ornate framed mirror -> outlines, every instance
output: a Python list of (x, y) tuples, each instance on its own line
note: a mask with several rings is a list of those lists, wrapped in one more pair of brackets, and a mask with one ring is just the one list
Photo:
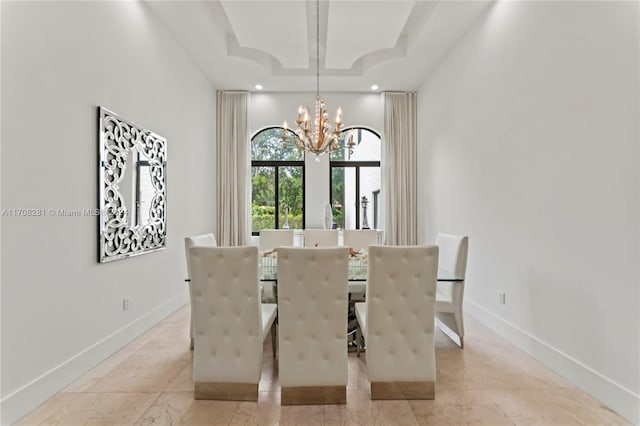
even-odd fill
[(99, 191), (99, 240), (98, 261), (103, 263), (166, 248), (166, 174), (167, 140), (153, 132), (125, 119), (103, 107), (99, 107), (99, 165), (98, 169)]

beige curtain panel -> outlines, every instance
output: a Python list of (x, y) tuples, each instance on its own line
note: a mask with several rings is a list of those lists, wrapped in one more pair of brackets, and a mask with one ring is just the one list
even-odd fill
[(384, 133), (382, 166), (384, 195), (386, 199), (384, 203), (385, 239), (387, 245), (415, 245), (417, 241), (417, 166), (416, 162), (417, 150), (416, 122), (417, 106), (415, 93), (394, 93), (386, 92), (384, 96)]
[(216, 233), (219, 246), (234, 246), (247, 245), (250, 241), (250, 213), (249, 206), (250, 202), (249, 171), (250, 164), (249, 151), (248, 106), (249, 92), (228, 92), (218, 91), (217, 96), (217, 138), (216, 142), (217, 184), (216, 198), (218, 215), (217, 213)]

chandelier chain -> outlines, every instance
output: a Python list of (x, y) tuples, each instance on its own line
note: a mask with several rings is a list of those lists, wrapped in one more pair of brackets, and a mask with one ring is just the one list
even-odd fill
[[(316, 161), (319, 161), (319, 155), (336, 151), (339, 147), (342, 122), (342, 108), (338, 108), (334, 122), (330, 123), (324, 100), (320, 98), (320, 0), (316, 0), (316, 68), (316, 86), (315, 109), (313, 118), (308, 107), (301, 105), (298, 109), (298, 116), (296, 120), (296, 125), (293, 142), (298, 150), (310, 152), (316, 155)], [(350, 156), (355, 145), (354, 140), (354, 134), (353, 129), (344, 144), (344, 148), (348, 148)], [(286, 145), (289, 137), (287, 124), (285, 120), (282, 130), (282, 142)]]
[(316, 98), (319, 98), (319, 79), (320, 61), (319, 57), (320, 35), (320, 0), (316, 0)]

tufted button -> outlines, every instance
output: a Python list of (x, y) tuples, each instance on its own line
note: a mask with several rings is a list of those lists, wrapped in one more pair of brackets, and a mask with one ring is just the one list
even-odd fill
[(316, 340), (316, 338), (315, 334), (311, 334), (310, 337), (311, 340), (314, 341)]
[(299, 353), (298, 355), (298, 359), (302, 361), (303, 359), (304, 361), (304, 355), (303, 353)]
[(209, 279), (213, 278), (213, 273), (211, 272), (209, 272), (207, 276), (208, 276)]
[(226, 328), (223, 333), (224, 337), (228, 337), (229, 336), (229, 332)]
[(323, 356), (323, 358), (326, 362), (329, 358), (329, 354), (328, 353), (324, 353)]
[(235, 353), (236, 358), (239, 358), (241, 354), (241, 351), (240, 350), (236, 350)]

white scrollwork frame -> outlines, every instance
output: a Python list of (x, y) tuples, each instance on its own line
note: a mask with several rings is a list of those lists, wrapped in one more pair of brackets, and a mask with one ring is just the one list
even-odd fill
[[(123, 118), (103, 107), (99, 107), (99, 255), (99, 262), (103, 263), (166, 248), (166, 173), (167, 143), (166, 139)], [(118, 187), (125, 174), (130, 153), (143, 155), (148, 162), (154, 194), (150, 204), (148, 221), (141, 225), (132, 225), (129, 221), (127, 211), (128, 207)]]

